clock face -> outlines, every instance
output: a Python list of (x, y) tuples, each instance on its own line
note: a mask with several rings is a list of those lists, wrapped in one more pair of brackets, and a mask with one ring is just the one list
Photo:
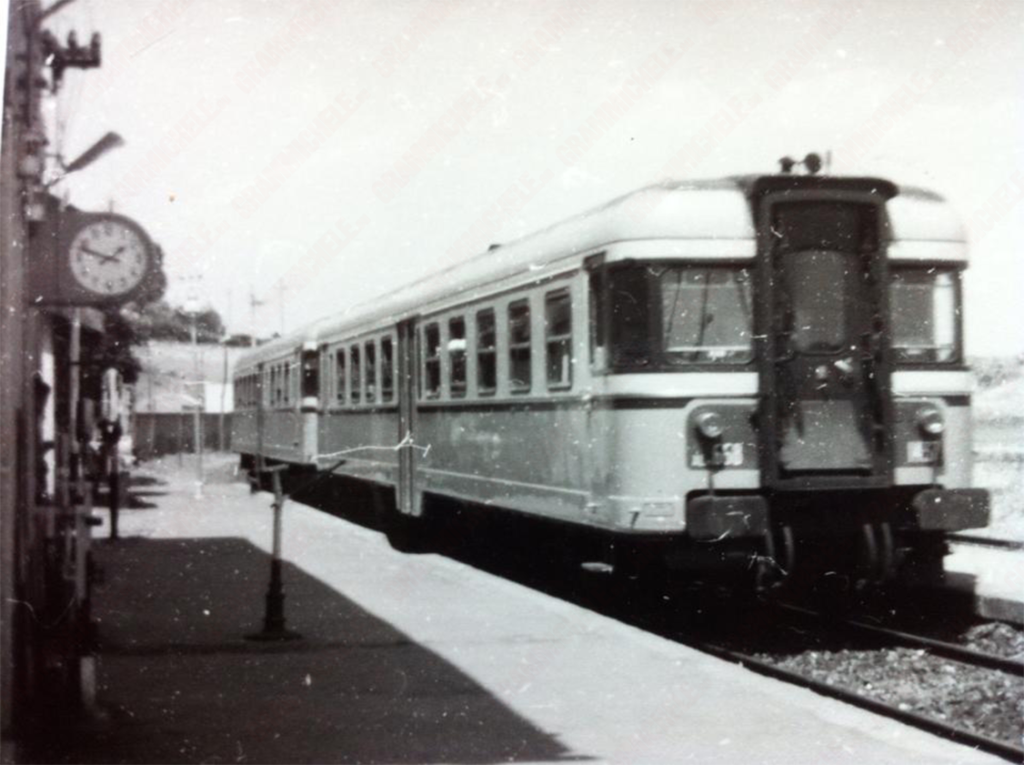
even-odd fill
[(149, 248), (143, 234), (124, 222), (113, 218), (94, 221), (83, 227), (74, 235), (69, 248), (70, 268), (73, 276), (80, 286), (95, 294), (112, 297), (128, 293), (137, 287), (145, 276), (149, 267)]

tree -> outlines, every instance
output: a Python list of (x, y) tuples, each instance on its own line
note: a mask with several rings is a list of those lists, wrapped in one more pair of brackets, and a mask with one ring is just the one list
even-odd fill
[(109, 308), (104, 311), (104, 330), (93, 353), (87, 356), (84, 363), (88, 368), (88, 372), (98, 377), (105, 370), (111, 368), (118, 370), (126, 384), (132, 384), (136, 382), (142, 367), (140, 362), (133, 352), (133, 347), (139, 344), (139, 337), (132, 320), (119, 308)]
[[(156, 340), (166, 340), (184, 342), (190, 341), (193, 322), (193, 316), (180, 307), (171, 305), (164, 300), (160, 300), (146, 306), (136, 313), (133, 318), (137, 332), (141, 341)], [(211, 308), (196, 313), (194, 318), (197, 334), (197, 341), (201, 343), (216, 343), (220, 341), (225, 331), (222, 319), (217, 311)]]

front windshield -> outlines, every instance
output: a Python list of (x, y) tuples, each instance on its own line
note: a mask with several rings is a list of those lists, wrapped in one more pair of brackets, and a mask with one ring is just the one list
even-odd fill
[(752, 355), (751, 275), (747, 268), (719, 265), (669, 265), (654, 263), (614, 268), (609, 275), (611, 356), (614, 367), (663, 368), (699, 363), (732, 364), (748, 362)]
[(892, 347), (898, 361), (911, 362), (948, 362), (957, 360), (959, 355), (957, 334), (958, 312), (957, 271), (946, 269), (918, 267), (912, 268), (893, 269), (891, 277), (890, 300), (892, 319)]

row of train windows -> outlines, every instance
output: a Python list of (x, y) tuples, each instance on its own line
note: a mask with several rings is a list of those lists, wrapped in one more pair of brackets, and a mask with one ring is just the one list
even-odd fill
[(269, 370), (269, 376), (270, 406), (289, 406), (292, 402), (292, 365), (286, 361), (281, 363), (272, 365)]
[[(450, 317), (447, 321), (447, 344), (441, 344), (442, 327), (440, 322), (427, 323), (423, 328), (422, 341), (423, 372), (421, 376), (423, 395), (428, 398), (440, 397), (442, 389), (442, 368), (447, 369), (448, 389), (451, 398), (464, 398), (467, 393), (467, 354), (472, 351), (476, 357), (476, 389), (479, 396), (494, 396), (498, 389), (498, 349), (497, 315), (494, 307), (476, 311), (472, 319), (475, 323), (475, 348), (469, 349), (465, 316)], [(548, 390), (567, 390), (572, 385), (572, 339), (571, 298), (568, 290), (562, 289), (545, 294), (544, 302), (545, 353), (546, 383)], [(504, 318), (507, 328), (506, 342), (508, 386), (511, 393), (529, 393), (533, 387), (530, 301), (524, 298), (508, 304)]]
[[(475, 344), (471, 349), (465, 316), (450, 317), (446, 322), (447, 342), (443, 345), (441, 322), (430, 322), (424, 325), (421, 337), (421, 394), (427, 398), (439, 398), (442, 390), (442, 369), (446, 370), (449, 394), (453, 399), (467, 396), (469, 367), (467, 355), (474, 352), (476, 361), (476, 391), (481, 396), (493, 396), (498, 392), (499, 355), (498, 314), (495, 308), (484, 308), (470, 318), (475, 324)], [(385, 337), (339, 348), (321, 357), (333, 367), (333, 391), (322, 391), (324, 401), (343, 406), (394, 402), (394, 337)], [(569, 390), (572, 384), (572, 307), (569, 290), (562, 289), (547, 293), (544, 298), (544, 347), (547, 391)], [(508, 303), (503, 319), (507, 328), (503, 352), (507, 354), (506, 371), (509, 391), (516, 394), (527, 393), (533, 389), (533, 344), (530, 302), (525, 298)], [(289, 362), (272, 365), (265, 374), (270, 407), (291, 405), (293, 378)], [(241, 406), (254, 407), (258, 404), (257, 375), (248, 375), (237, 380), (236, 399)], [(314, 381), (316, 376), (303, 374), (303, 388)], [(315, 391), (304, 391), (303, 395), (315, 395)]]
[(249, 374), (241, 377), (236, 380), (234, 394), (235, 408), (253, 408), (258, 406), (259, 387), (256, 374)]
[(389, 335), (379, 339), (379, 395), (378, 399), (378, 341), (367, 341), (361, 346), (355, 343), (349, 347), (336, 350), (334, 354), (334, 399), (337, 404), (361, 404), (388, 403), (394, 400), (394, 341)]
[[(291, 365), (288, 361), (270, 366), (264, 373), (265, 390), (269, 392), (269, 399), (265, 403), (269, 406), (286, 406), (293, 403), (293, 378)], [(256, 408), (259, 404), (260, 388), (257, 374), (249, 374), (236, 379), (234, 392), (236, 408)]]

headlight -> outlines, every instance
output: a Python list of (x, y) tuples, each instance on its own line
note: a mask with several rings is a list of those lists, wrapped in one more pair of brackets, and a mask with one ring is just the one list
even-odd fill
[(696, 427), (701, 436), (709, 440), (715, 440), (721, 437), (723, 433), (723, 429), (720, 416), (714, 412), (704, 412), (696, 417)]
[(941, 412), (936, 407), (928, 407), (918, 411), (917, 416), (917, 425), (924, 434), (934, 437), (940, 436), (946, 430)]

